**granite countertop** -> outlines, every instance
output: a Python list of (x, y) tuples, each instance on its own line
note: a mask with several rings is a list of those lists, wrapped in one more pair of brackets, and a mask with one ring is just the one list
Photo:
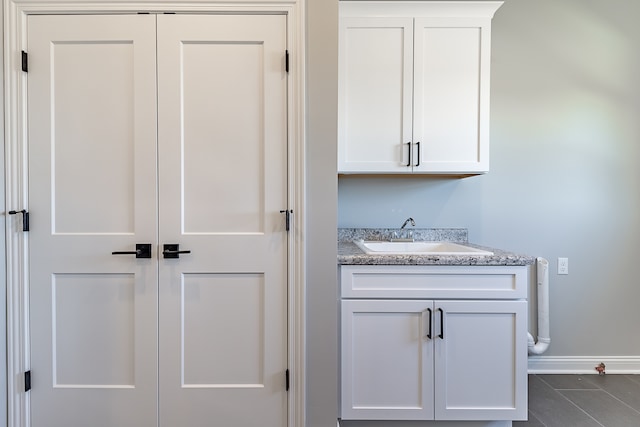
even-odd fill
[(467, 241), (468, 234), (466, 229), (457, 228), (443, 229), (411, 229), (415, 241), (443, 241), (459, 243), (472, 247), (491, 251), (495, 255), (420, 255), (408, 254), (404, 255), (390, 254), (367, 254), (355, 244), (353, 240), (388, 240), (394, 231), (400, 231), (396, 229), (347, 228), (340, 228), (338, 232), (338, 264), (345, 265), (469, 265), (496, 266), (519, 266), (535, 264), (535, 257), (518, 254), (504, 250), (476, 245)]

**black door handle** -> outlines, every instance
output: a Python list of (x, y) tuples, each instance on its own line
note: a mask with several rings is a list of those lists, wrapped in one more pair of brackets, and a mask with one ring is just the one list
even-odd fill
[(136, 251), (116, 251), (112, 252), (112, 255), (136, 255), (136, 258), (151, 258), (151, 244), (144, 243), (146, 244), (136, 244)]
[(181, 254), (189, 254), (192, 252), (189, 250), (179, 250), (179, 244), (164, 244), (163, 247), (163, 254), (164, 258), (170, 259), (174, 259), (179, 258), (180, 253)]

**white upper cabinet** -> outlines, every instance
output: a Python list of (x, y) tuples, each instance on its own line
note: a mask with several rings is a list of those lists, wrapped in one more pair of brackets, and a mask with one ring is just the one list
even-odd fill
[(493, 1), (473, 2), (362, 2), (341, 1), (339, 32), (339, 118), (338, 173), (370, 173), (478, 174), (489, 171), (489, 136), (490, 26), (493, 15), (502, 3)]

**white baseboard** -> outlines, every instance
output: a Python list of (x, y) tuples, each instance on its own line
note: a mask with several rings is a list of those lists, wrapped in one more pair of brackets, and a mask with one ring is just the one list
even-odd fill
[(605, 372), (611, 374), (640, 374), (640, 356), (623, 357), (611, 356), (530, 356), (528, 360), (528, 372), (531, 374), (598, 374), (595, 368), (601, 363), (605, 363)]

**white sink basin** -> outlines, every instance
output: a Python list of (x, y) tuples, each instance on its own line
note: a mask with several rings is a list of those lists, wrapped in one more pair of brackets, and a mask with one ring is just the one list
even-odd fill
[(475, 248), (456, 243), (448, 242), (415, 241), (411, 242), (375, 241), (367, 241), (357, 240), (353, 242), (367, 254), (393, 254), (400, 255), (404, 254), (415, 255), (467, 255), (484, 256), (493, 255), (493, 252)]

